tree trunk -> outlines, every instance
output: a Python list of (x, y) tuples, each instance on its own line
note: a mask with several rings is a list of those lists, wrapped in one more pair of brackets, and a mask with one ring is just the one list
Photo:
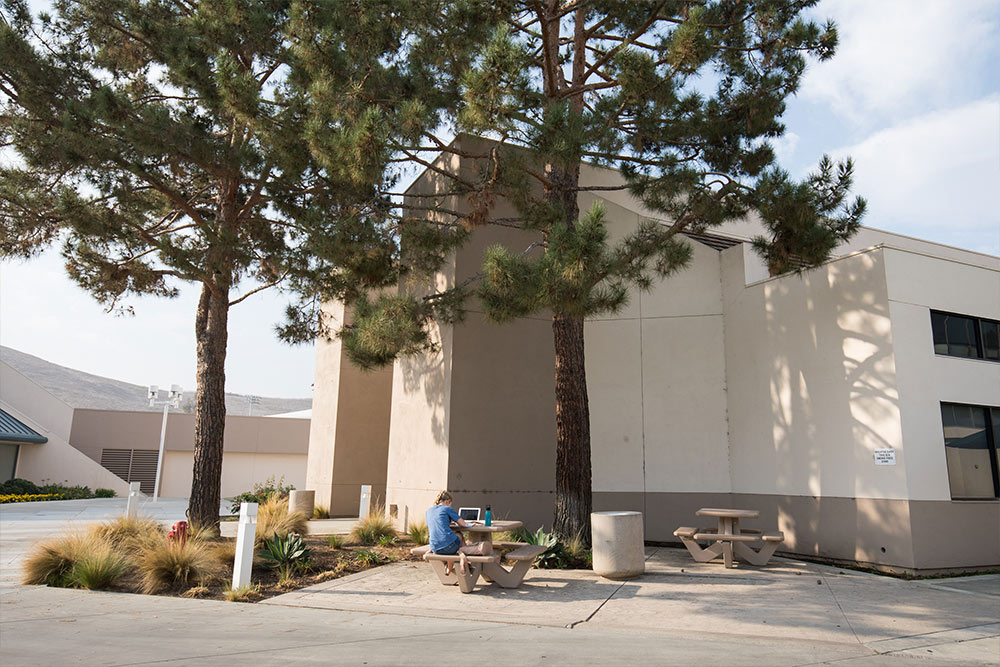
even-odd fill
[(195, 440), (192, 485), (189, 509), (189, 519), (191, 523), (218, 533), (224, 432), (226, 412), (225, 401), (225, 365), (228, 335), (227, 327), (229, 304), (228, 286), (211, 288), (208, 284), (203, 285), (196, 318), (197, 364), (197, 384), (195, 418)]
[(584, 343), (584, 318), (555, 314), (553, 318), (555, 357), (555, 384), (557, 439), (555, 531), (567, 538), (578, 534), (590, 544), (591, 482), (591, 449), (588, 399), (585, 368)]

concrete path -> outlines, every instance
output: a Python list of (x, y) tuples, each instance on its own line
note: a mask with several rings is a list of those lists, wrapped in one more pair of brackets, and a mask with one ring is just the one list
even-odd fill
[[(610, 582), (581, 571), (532, 570), (521, 588), (509, 591), (485, 585), (468, 595), (440, 584), (426, 563), (398, 563), (287, 594), (253, 605), (162, 597), (17, 586), (5, 569), (6, 586), (0, 586), (0, 658), (6, 664), (55, 665), (230, 665), (267, 662), (282, 664), (436, 665), (468, 662), (487, 655), (491, 664), (718, 665), (835, 665), (869, 667), (885, 665), (1000, 665), (1000, 574), (912, 582), (779, 558), (770, 567), (727, 570), (717, 563), (694, 564), (683, 549), (648, 549), (647, 575), (631, 582)], [(35, 509), (0, 506), (0, 555), (4, 564), (12, 564), (31, 541), (113, 516), (123, 510), (123, 499), (37, 503)], [(185, 502), (163, 501), (145, 511), (166, 522), (182, 518)]]

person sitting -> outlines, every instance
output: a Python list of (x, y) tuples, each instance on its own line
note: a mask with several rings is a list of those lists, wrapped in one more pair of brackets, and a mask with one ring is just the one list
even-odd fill
[[(451, 494), (446, 491), (440, 491), (435, 500), (435, 505), (429, 508), (425, 514), (425, 520), (428, 528), (429, 544), (431, 551), (436, 554), (451, 555), (459, 553), (459, 549), (464, 545), (464, 541), (459, 533), (452, 530), (451, 523), (455, 522), (460, 528), (468, 525), (452, 507), (453, 500)], [(451, 574), (453, 567), (453, 562), (447, 562), (445, 566), (445, 574)]]

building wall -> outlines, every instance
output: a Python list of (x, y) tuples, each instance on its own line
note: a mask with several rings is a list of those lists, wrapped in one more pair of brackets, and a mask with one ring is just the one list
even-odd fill
[[(306, 488), (316, 491), (316, 504), (327, 507), (333, 516), (356, 516), (359, 510), (361, 485), (371, 485), (373, 497), (381, 503), (385, 499), (393, 368), (363, 371), (348, 359), (339, 338), (317, 340), (317, 368), (325, 371), (316, 374), (307, 463)], [(342, 303), (329, 303), (323, 307), (334, 330), (342, 326), (348, 316)]]
[[(239, 416), (226, 416), (221, 496), (227, 497), (249, 490), (255, 482), (262, 482), (271, 476), (299, 488), (305, 488), (306, 458), (309, 434), (309, 419)], [(74, 449), (99, 464), (103, 449), (131, 449), (158, 450), (163, 413), (150, 411), (115, 411), (77, 408), (73, 413), (70, 440)], [(172, 413), (168, 417), (164, 448), (165, 452), (160, 494), (164, 497), (188, 497), (191, 489), (194, 439), (194, 414)], [(101, 467), (109, 475), (127, 488), (127, 484)]]
[(922, 567), (935, 568), (989, 564), (1000, 565), (1000, 501), (951, 501), (940, 406), (942, 402), (1000, 406), (1000, 363), (934, 354), (930, 309), (1000, 320), (1000, 260), (970, 253), (959, 259), (943, 259), (907, 250), (888, 248), (884, 250), (890, 310), (899, 370), (900, 411), (905, 455), (902, 461), (909, 483), (911, 529), (915, 559)]
[(73, 409), (7, 364), (0, 362), (0, 404), (13, 416), (49, 440), (44, 444), (20, 444), (15, 476), (40, 484), (44, 481), (113, 489), (119, 496), (128, 495), (128, 484), (71, 446), (69, 442), (73, 418)]

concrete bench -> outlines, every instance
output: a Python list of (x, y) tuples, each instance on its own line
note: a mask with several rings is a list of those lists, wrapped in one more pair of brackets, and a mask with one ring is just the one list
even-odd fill
[[(674, 536), (679, 537), (696, 562), (707, 562), (723, 554), (727, 567), (731, 567), (733, 554), (752, 565), (765, 566), (784, 538), (781, 531), (765, 533), (754, 529), (741, 529), (739, 533), (720, 533), (711, 529), (682, 526), (673, 531)], [(747, 543), (764, 542), (759, 549), (755, 549)], [(708, 547), (702, 547), (697, 540), (713, 542)]]
[[(458, 571), (460, 555), (445, 555), (432, 553), (427, 545), (410, 549), (411, 553), (430, 563), (442, 583), (446, 585), (458, 585), (463, 593), (471, 593), (480, 576), (487, 582), (495, 583), (504, 588), (517, 588), (523, 581), (524, 577), (538, 556), (546, 550), (544, 546), (510, 542), (494, 543), (494, 547), (517, 547), (503, 557), (514, 564), (509, 570), (500, 565), (501, 556), (498, 552), (487, 556), (465, 556), (469, 570), (464, 574)], [(445, 574), (447, 563), (452, 563), (452, 572)]]

